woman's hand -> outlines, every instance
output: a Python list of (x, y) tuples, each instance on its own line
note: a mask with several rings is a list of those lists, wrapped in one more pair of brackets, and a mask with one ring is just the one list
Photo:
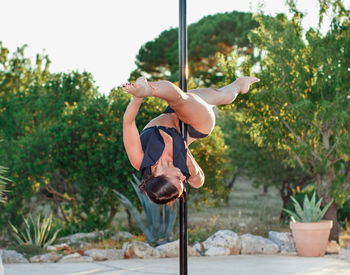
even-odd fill
[(191, 186), (195, 188), (199, 188), (203, 186), (205, 179), (204, 173), (203, 172), (201, 168), (196, 161), (191, 153), (189, 149), (187, 151), (187, 165), (189, 169), (189, 171), (191, 175), (188, 181)]

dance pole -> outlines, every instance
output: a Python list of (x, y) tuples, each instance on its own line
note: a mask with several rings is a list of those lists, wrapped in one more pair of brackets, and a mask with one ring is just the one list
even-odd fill
[[(179, 0), (179, 38), (178, 42), (179, 46), (179, 85), (181, 89), (185, 92), (187, 92), (187, 35), (186, 12), (186, 0)], [(180, 266), (180, 275), (188, 275), (187, 250), (187, 180), (184, 184), (184, 189), (182, 197), (180, 199), (180, 205), (179, 209), (180, 215), (180, 256), (179, 260)], [(181, 122), (181, 132), (182, 136), (187, 144), (187, 125), (183, 122)]]

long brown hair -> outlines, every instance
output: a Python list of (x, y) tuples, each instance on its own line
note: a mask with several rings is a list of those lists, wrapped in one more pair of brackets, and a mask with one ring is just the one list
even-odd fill
[(180, 195), (179, 191), (174, 184), (172, 184), (167, 176), (162, 175), (155, 177), (153, 175), (149, 175), (143, 180), (141, 185), (139, 185), (139, 189), (147, 195), (152, 202), (159, 204), (168, 204), (177, 199)]

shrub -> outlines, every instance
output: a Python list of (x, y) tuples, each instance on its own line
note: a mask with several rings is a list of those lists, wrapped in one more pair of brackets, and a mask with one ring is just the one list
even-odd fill
[(43, 247), (45, 248), (50, 245), (54, 242), (60, 229), (54, 232), (50, 239), (51, 232), (50, 232), (52, 221), (52, 216), (43, 218), (42, 221), (40, 215), (34, 220), (30, 214), (28, 218), (23, 217), (25, 225), (25, 233), (21, 232), (14, 226), (10, 222), (10, 225), (13, 231), (13, 235), (17, 242), (22, 245), (35, 245), (39, 247)]

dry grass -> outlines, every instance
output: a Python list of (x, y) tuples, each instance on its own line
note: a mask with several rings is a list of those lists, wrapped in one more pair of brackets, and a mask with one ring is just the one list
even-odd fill
[[(84, 246), (84, 250), (93, 249), (121, 249), (125, 240), (117, 241), (115, 241), (111, 239), (106, 239), (91, 243), (89, 243)], [(129, 241), (134, 241), (147, 242), (145, 236), (142, 234), (135, 236)], [(79, 246), (75, 247), (72, 248), (79, 248)]]

